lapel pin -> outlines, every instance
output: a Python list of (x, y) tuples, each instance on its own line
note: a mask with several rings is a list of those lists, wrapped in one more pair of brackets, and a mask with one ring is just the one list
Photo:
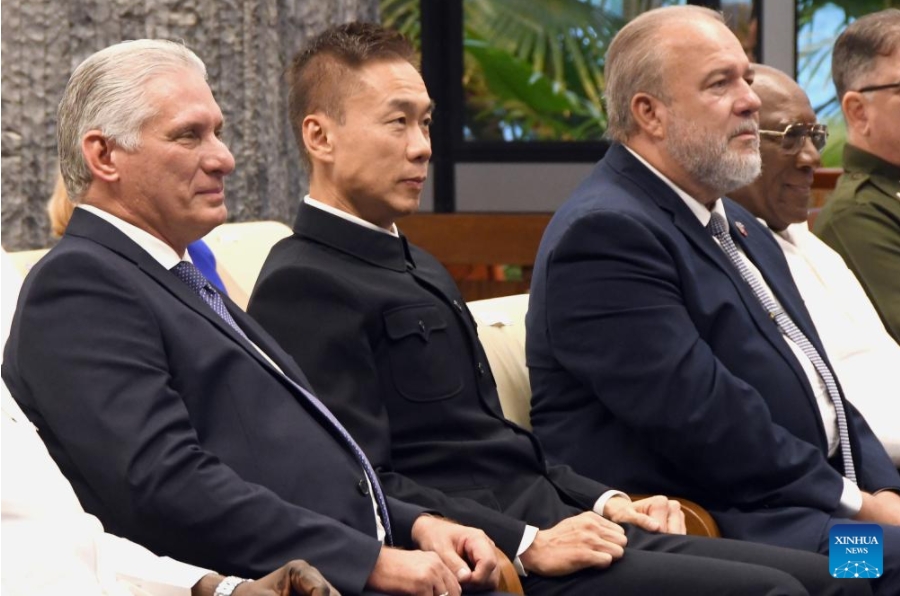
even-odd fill
[(744, 237), (748, 237), (748, 233), (743, 223), (739, 221), (735, 221), (735, 226), (740, 234)]

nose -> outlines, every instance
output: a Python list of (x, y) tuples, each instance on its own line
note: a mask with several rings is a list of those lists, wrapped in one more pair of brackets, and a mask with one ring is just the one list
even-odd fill
[(735, 110), (745, 116), (751, 116), (759, 112), (761, 104), (761, 100), (746, 81), (742, 81), (741, 84), (740, 96), (735, 103)]
[(796, 159), (798, 167), (805, 167), (818, 168), (821, 164), (821, 154), (813, 142), (811, 137), (808, 136), (804, 138), (802, 147), (798, 153)]
[(415, 125), (410, 132), (407, 152), (409, 160), (415, 162), (425, 162), (429, 161), (432, 154), (431, 144), (429, 130), (427, 126)]
[(211, 174), (218, 174), (225, 177), (235, 169), (235, 159), (225, 143), (215, 135), (210, 144), (209, 150), (204, 160), (203, 166), (206, 171)]

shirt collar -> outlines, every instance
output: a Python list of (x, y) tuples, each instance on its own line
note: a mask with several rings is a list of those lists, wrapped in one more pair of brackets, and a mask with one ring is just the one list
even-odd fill
[(311, 206), (324, 211), (348, 221), (372, 230), (391, 235), (395, 237), (399, 237), (398, 230), (396, 224), (392, 224), (390, 231), (347, 212), (311, 198), (308, 194), (304, 197), (304, 202)]
[(700, 222), (705, 229), (710, 221), (712, 212), (717, 213), (727, 220), (723, 202), (720, 198), (715, 201), (712, 211), (705, 205), (689, 195), (659, 171), (640, 155), (626, 145), (622, 146), (627, 150), (646, 167), (658, 177), (674, 191), (683, 201)]
[(158, 238), (146, 231), (125, 221), (118, 217), (93, 205), (80, 204), (77, 208), (85, 210), (110, 223), (145, 251), (165, 269), (170, 269), (183, 260), (191, 262), (190, 254), (186, 250), (182, 259), (175, 250)]

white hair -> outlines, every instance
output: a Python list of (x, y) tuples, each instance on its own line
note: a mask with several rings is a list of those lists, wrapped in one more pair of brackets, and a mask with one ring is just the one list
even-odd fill
[(153, 106), (149, 105), (146, 98), (147, 82), (161, 74), (193, 69), (206, 79), (206, 67), (196, 55), (182, 44), (163, 40), (144, 39), (122, 42), (95, 53), (79, 65), (70, 77), (58, 109), (58, 146), (60, 169), (69, 197), (77, 203), (93, 179), (81, 149), (82, 138), (89, 130), (99, 130), (102, 135), (127, 151), (139, 149), (142, 126), (155, 114)]
[(677, 21), (694, 21), (698, 19), (709, 19), (719, 22), (724, 22), (721, 14), (708, 8), (692, 5), (681, 5), (657, 8), (641, 14), (622, 28), (614, 38), (607, 51), (604, 75), (606, 83), (605, 94), (608, 119), (606, 136), (614, 141), (624, 142), (639, 129), (631, 111), (631, 101), (637, 93), (647, 93), (668, 104), (670, 99), (666, 89), (665, 67), (668, 54), (659, 31), (664, 26)]

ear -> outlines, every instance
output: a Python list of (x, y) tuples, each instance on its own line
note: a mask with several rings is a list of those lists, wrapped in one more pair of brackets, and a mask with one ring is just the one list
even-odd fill
[(109, 182), (116, 182), (119, 178), (119, 173), (113, 157), (113, 150), (112, 143), (98, 130), (91, 130), (86, 133), (82, 139), (81, 147), (86, 163), (92, 174), (92, 178)]
[(657, 98), (651, 95), (644, 93), (636, 93), (631, 100), (630, 108), (634, 119), (639, 129), (654, 139), (662, 139), (664, 136), (664, 126), (667, 113), (664, 104)]
[(841, 106), (848, 129), (864, 136), (868, 135), (870, 123), (866, 100), (861, 94), (855, 91), (847, 91), (841, 101)]
[(337, 123), (325, 114), (315, 113), (306, 116), (301, 125), (302, 136), (305, 147), (312, 161), (330, 162), (334, 161), (334, 136)]

